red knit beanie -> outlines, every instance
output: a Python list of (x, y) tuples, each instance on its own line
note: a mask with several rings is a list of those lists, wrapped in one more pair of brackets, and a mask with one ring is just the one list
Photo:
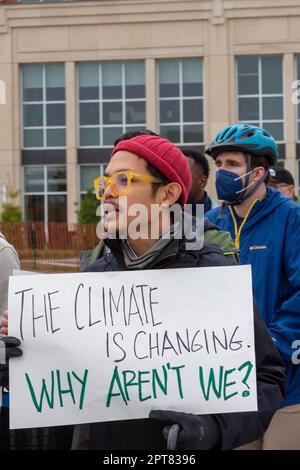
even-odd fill
[(158, 170), (171, 182), (175, 182), (179, 183), (182, 189), (180, 200), (182, 207), (185, 205), (191, 186), (191, 182), (192, 180), (190, 167), (187, 159), (177, 146), (168, 140), (159, 136), (146, 135), (142, 135), (133, 138), (120, 141), (112, 151), (112, 156), (117, 152), (122, 150), (130, 152), (146, 160)]

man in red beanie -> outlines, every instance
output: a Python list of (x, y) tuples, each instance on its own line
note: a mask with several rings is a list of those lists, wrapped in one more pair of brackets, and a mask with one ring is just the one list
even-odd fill
[[(181, 151), (171, 142), (159, 136), (143, 135), (126, 140), (121, 140), (114, 149), (104, 177), (98, 180), (98, 197), (102, 199), (104, 216), (107, 231), (117, 228), (117, 239), (107, 237), (105, 242), (112, 252), (86, 267), (85, 272), (127, 271), (142, 269), (156, 269), (190, 267), (220, 266), (233, 264), (212, 244), (196, 250), (186, 250), (186, 239), (189, 234), (185, 232), (180, 239), (175, 237), (176, 227), (170, 222), (170, 237), (154, 239), (152, 237), (132, 239), (128, 233), (125, 239), (118, 238), (118, 230), (121, 226), (120, 201), (121, 197), (126, 197), (128, 213), (134, 204), (143, 204), (148, 210), (148, 227), (152, 225), (151, 206), (157, 204), (169, 208), (178, 202), (184, 208), (191, 184), (191, 175), (188, 161)], [(175, 423), (180, 426), (178, 441), (178, 447), (182, 449), (193, 449), (234, 448), (243, 443), (251, 441), (256, 436), (262, 435), (275, 411), (281, 403), (284, 377), (281, 359), (255, 307), (256, 360), (259, 412), (198, 416), (174, 411), (152, 410), (149, 419), (131, 420), (90, 424), (80, 438), (80, 426), (76, 431), (78, 442), (82, 445), (85, 437), (87, 447), (91, 449), (154, 449), (165, 449), (169, 426)], [(132, 216), (123, 214), (129, 225)], [(161, 235), (165, 227), (160, 226)]]
[[(204, 230), (203, 238), (200, 234), (198, 238), (199, 246), (200, 249), (202, 243), (218, 245), (216, 246), (228, 257), (234, 261), (237, 261), (236, 251), (232, 240), (228, 232), (222, 231), (215, 225), (211, 224), (207, 219), (204, 219), (204, 228), (203, 225), (203, 211), (205, 214), (205, 206), (203, 206), (203, 210), (198, 212), (202, 219), (200, 224), (195, 218), (194, 222), (194, 226), (198, 225), (198, 227)], [(99, 242), (93, 249), (82, 251), (80, 254), (80, 266), (82, 271), (90, 264), (105, 256), (109, 251), (108, 246), (104, 243), (104, 239), (107, 234), (103, 232), (103, 227), (100, 222), (99, 227)], [(157, 134), (146, 128), (142, 129), (128, 131), (120, 135), (114, 142), (114, 148), (122, 141), (132, 139), (139, 136), (157, 136)], [(148, 163), (147, 166), (152, 176), (157, 177), (161, 181), (168, 182), (167, 178), (152, 165)], [(191, 204), (189, 213), (194, 216), (197, 209)], [(183, 154), (187, 157), (187, 153), (183, 150)], [(192, 171), (189, 159), (187, 159), (191, 170)], [(127, 213), (126, 208), (123, 212)], [(157, 187), (155, 184), (153, 190)], [(96, 192), (98, 192), (98, 188), (96, 188)], [(178, 214), (180, 218), (182, 214)], [(119, 199), (119, 206), (121, 202)]]
[[(188, 161), (179, 149), (169, 141), (159, 136), (144, 135), (120, 141), (114, 149), (104, 177), (97, 179), (95, 187), (98, 198), (103, 201), (104, 222), (108, 237), (104, 240), (110, 250), (109, 254), (88, 266), (84, 272), (132, 271), (131, 270), (224, 266), (234, 264), (223, 255), (215, 245), (207, 245), (199, 249), (187, 249), (187, 241), (190, 237), (187, 228), (178, 236), (177, 220), (173, 221), (169, 215), (168, 237), (164, 237), (165, 233), (165, 224), (158, 223), (160, 232), (157, 239), (150, 237), (132, 237), (129, 231), (123, 239), (120, 235), (125, 220), (129, 228), (132, 216), (130, 211), (135, 204), (143, 205), (147, 210), (146, 226), (151, 228), (153, 222), (151, 209), (155, 205), (163, 206), (167, 210), (179, 202), (181, 209), (185, 205), (191, 184), (191, 175)], [(166, 450), (166, 438), (170, 438), (170, 428), (174, 430), (173, 424), (178, 424), (177, 448), (189, 450), (228, 449), (234, 448), (258, 438), (264, 433), (275, 411), (281, 404), (285, 377), (281, 359), (255, 306), (254, 320), (256, 352), (258, 411), (247, 413), (234, 413), (214, 415), (198, 415), (168, 410), (152, 410), (147, 419), (97, 423), (75, 427), (73, 448), (84, 448), (102, 450)], [(127, 201), (127, 212), (121, 202), (121, 197)], [(199, 312), (199, 323), (201, 326), (201, 312)], [(113, 232), (117, 233), (115, 239), (111, 236)]]
[[(191, 173), (187, 160), (179, 149), (169, 141), (158, 136), (143, 135), (127, 140), (121, 140), (112, 151), (112, 157), (107, 168), (106, 175), (97, 179), (95, 183), (96, 194), (103, 203), (104, 236), (111, 238), (125, 238), (139, 256), (140, 251), (151, 246), (162, 233), (170, 230), (170, 219), (168, 211), (171, 206), (174, 215), (179, 214), (178, 226), (181, 221), (181, 210), (186, 203), (191, 183)], [(162, 213), (168, 215), (162, 219), (154, 221), (153, 207), (162, 208)], [(140, 224), (134, 223), (137, 213), (141, 213)], [(141, 238), (135, 230), (137, 225), (140, 232), (143, 236), (143, 242), (141, 247)], [(156, 237), (152, 235), (159, 225), (159, 232)], [(116, 190), (118, 191), (117, 204), (115, 196)], [(149, 199), (149, 192), (153, 197)], [(174, 210), (177, 203), (177, 211)]]

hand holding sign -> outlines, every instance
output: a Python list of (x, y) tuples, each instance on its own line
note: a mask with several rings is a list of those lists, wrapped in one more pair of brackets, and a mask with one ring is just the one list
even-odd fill
[(172, 411), (158, 410), (154, 410), (149, 413), (149, 418), (159, 420), (165, 422), (167, 426), (164, 429), (164, 435), (167, 440), (172, 424), (178, 424), (179, 426), (176, 449), (189, 450), (209, 450), (219, 446), (221, 435), (217, 420), (212, 415), (197, 416), (193, 414)]
[(0, 338), (0, 387), (8, 387), (9, 383), (9, 375), (8, 362), (11, 358), (20, 357), (22, 354), (22, 350), (17, 347), (21, 344), (18, 339), (10, 336), (4, 336)]

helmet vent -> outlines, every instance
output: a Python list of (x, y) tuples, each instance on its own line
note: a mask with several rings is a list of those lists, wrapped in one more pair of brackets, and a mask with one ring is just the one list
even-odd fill
[(216, 139), (218, 141), (223, 141), (225, 137), (226, 136), (228, 131), (230, 130), (230, 127), (228, 127), (224, 129), (223, 132), (219, 133)]
[(236, 129), (235, 128), (233, 129), (228, 133), (227, 132), (226, 139), (226, 140), (230, 139), (236, 132)]
[(264, 130), (263, 133), (263, 135), (267, 137), (271, 137), (271, 134), (268, 132)]
[(249, 131), (245, 133), (241, 135), (240, 134), (239, 140), (242, 140), (253, 136), (256, 134), (252, 131), (249, 132)]

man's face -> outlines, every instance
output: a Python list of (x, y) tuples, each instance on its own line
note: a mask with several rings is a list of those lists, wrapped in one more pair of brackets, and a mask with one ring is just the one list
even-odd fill
[(295, 197), (295, 187), (294, 185), (290, 185), (283, 183), (273, 183), (271, 182), (270, 186), (277, 190), (289, 198), (292, 199)]
[(194, 159), (190, 158), (187, 158), (190, 166), (192, 177), (192, 183), (188, 198), (188, 203), (195, 203), (199, 201), (203, 197), (206, 185), (207, 185), (207, 177), (203, 174), (203, 169), (200, 165), (196, 163)]
[[(127, 234), (127, 230), (132, 220), (139, 216), (139, 214), (131, 215), (127, 213), (134, 204), (142, 204), (147, 210), (148, 217), (145, 223), (149, 226), (151, 218), (151, 204), (155, 204), (159, 203), (157, 194), (153, 196), (152, 184), (148, 182), (140, 181), (133, 178), (131, 182), (130, 188), (126, 196), (119, 196), (114, 192), (114, 188), (110, 184), (105, 191), (105, 201), (103, 202), (104, 224), (105, 231), (110, 234), (123, 232)], [(138, 174), (151, 176), (151, 174), (146, 168), (146, 161), (131, 152), (121, 150), (115, 153), (108, 164), (105, 174), (107, 176), (111, 176), (120, 171), (131, 171)]]
[(244, 175), (246, 172), (246, 161), (245, 157), (243, 153), (239, 151), (235, 152), (231, 151), (226, 152), (222, 152), (218, 154), (215, 163), (218, 171), (220, 169), (233, 172), (240, 176)]

